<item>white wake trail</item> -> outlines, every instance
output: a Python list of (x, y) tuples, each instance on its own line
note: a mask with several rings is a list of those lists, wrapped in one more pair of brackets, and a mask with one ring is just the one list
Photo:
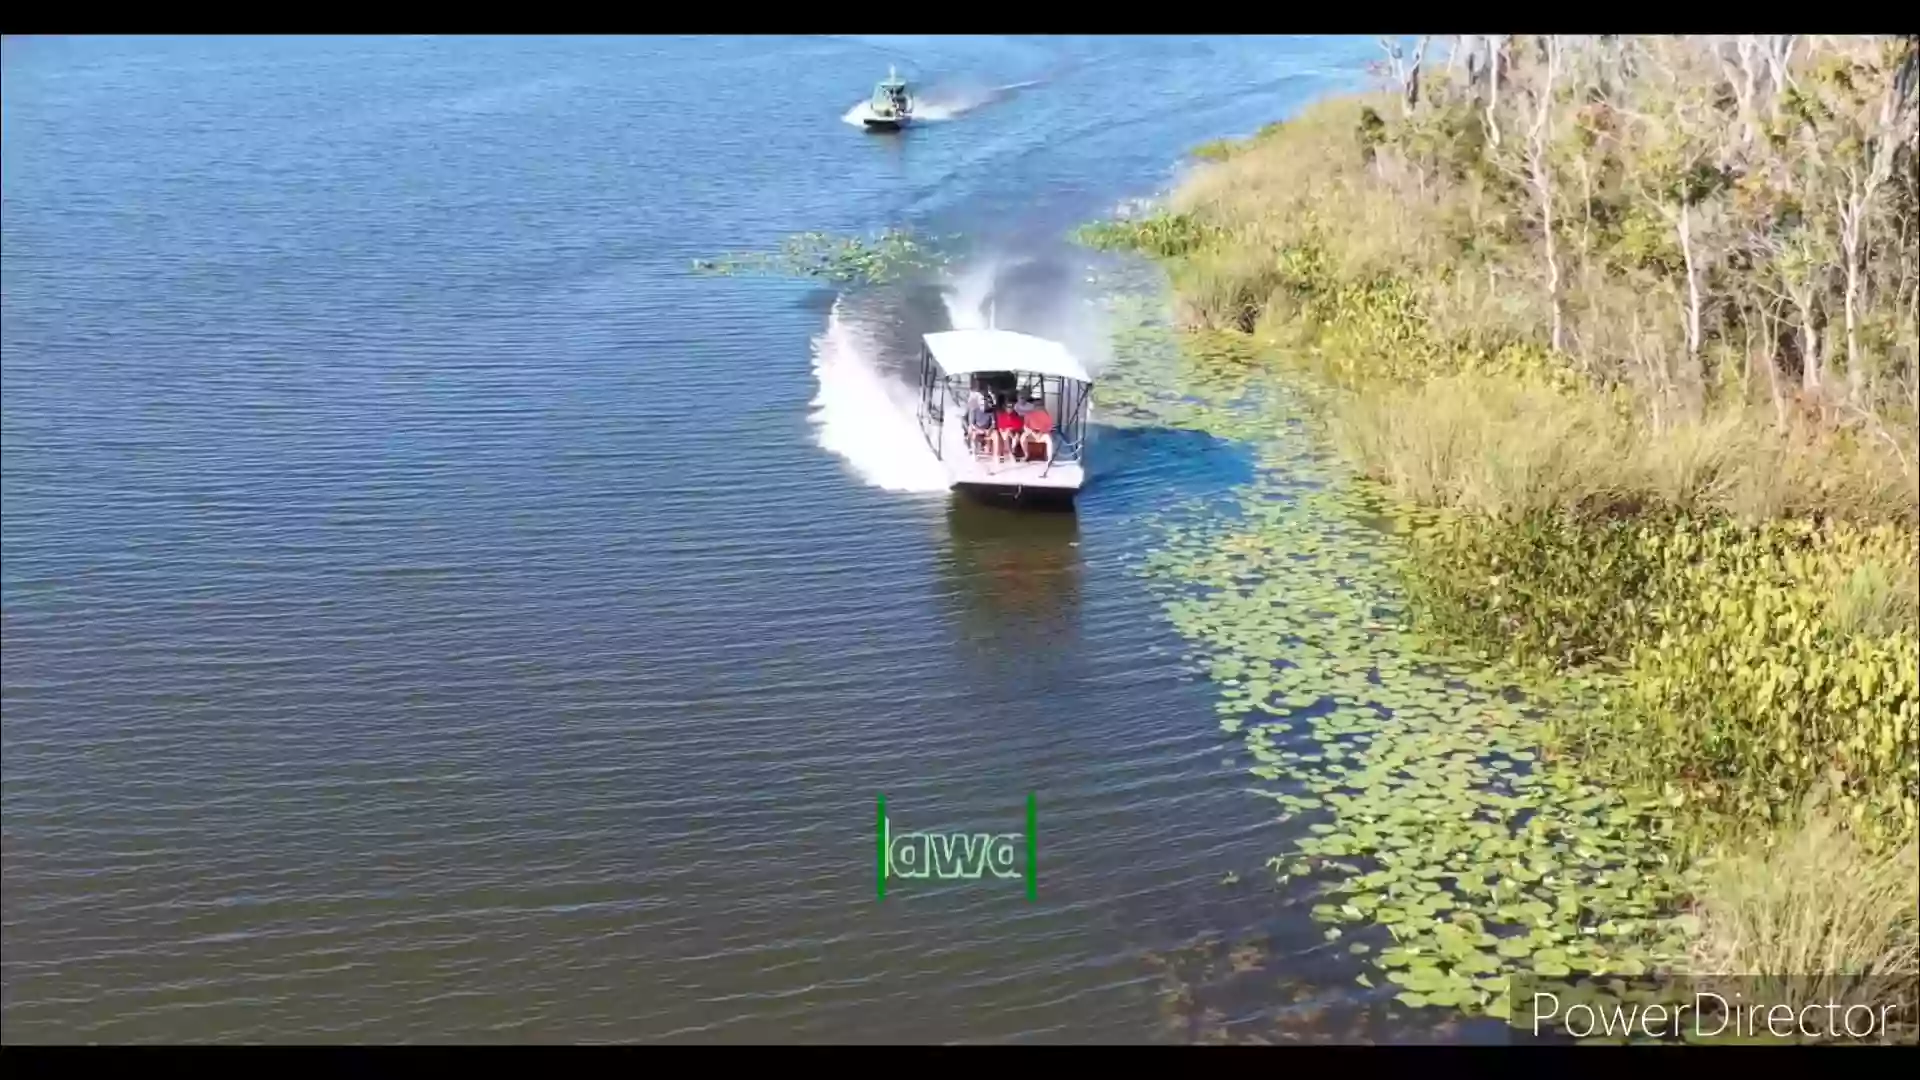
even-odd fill
[(926, 443), (917, 420), (915, 390), (880, 368), (878, 345), (843, 315), (842, 300), (836, 297), (825, 330), (814, 339), (813, 364), (820, 388), (812, 404), (819, 446), (844, 458), (864, 482), (886, 490), (919, 493), (946, 492), (950, 485), (945, 471)]
[[(913, 122), (940, 122), (953, 120), (974, 110), (1023, 90), (1039, 85), (1042, 80), (1031, 80), (988, 88), (937, 88), (920, 97), (915, 98), (912, 116)], [(872, 114), (870, 101), (861, 101), (850, 108), (841, 118), (843, 123), (862, 128), (866, 118)]]

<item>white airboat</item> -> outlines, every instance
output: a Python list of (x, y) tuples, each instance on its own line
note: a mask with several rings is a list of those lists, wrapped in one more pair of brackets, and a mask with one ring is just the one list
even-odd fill
[[(996, 329), (967, 329), (924, 334), (919, 418), (922, 434), (946, 470), (951, 487), (1007, 496), (1073, 498), (1084, 480), (1084, 446), (1092, 379), (1080, 361), (1061, 343), (1018, 332)], [(969, 405), (976, 393), (1001, 410), (1018, 403), (1021, 427), (995, 413), (991, 428), (975, 426)], [(1037, 422), (1027, 414), (1037, 406), (1045, 415)], [(998, 428), (999, 439), (986, 432)]]

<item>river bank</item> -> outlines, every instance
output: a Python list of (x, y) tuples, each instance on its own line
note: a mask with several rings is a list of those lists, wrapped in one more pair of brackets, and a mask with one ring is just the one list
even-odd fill
[[(1154, 214), (1086, 229), (1089, 245), (1145, 253), (1168, 270), (1178, 327), (1142, 328), (1119, 346), (1119, 405), (1173, 373), (1186, 422), (1261, 445), (1266, 469), (1237, 507), (1172, 522), (1151, 573), (1169, 589), (1169, 612), (1212, 664), (1226, 729), (1243, 735), (1256, 772), (1298, 833), (1274, 864), (1283, 881), (1324, 878), (1329, 939), (1384, 925), (1392, 945), (1353, 941), (1408, 1003), (1499, 1013), (1514, 974), (1663, 972), (1867, 975), (1849, 994), (1883, 997), (1916, 974), (1916, 777), (1920, 778), (1916, 534), (1912, 193), (1890, 166), (1913, 152), (1912, 113), (1894, 93), (1913, 53), (1871, 42), (1825, 42), (1783, 61), (1794, 81), (1768, 84), (1753, 43), (1727, 45), (1728, 67), (1698, 44), (1466, 40), (1458, 67), (1425, 78), (1403, 61), (1396, 93), (1328, 100), (1247, 140), (1203, 147), (1206, 160)], [(1754, 66), (1716, 119), (1712, 102), (1742, 61)], [(1162, 365), (1127, 390), (1128, 349)], [(1897, 180), (1866, 191), (1851, 180), (1885, 166)]]

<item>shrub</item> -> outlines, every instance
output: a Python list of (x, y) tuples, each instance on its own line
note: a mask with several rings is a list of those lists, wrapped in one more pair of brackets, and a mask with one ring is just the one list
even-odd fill
[(1858, 594), (1857, 576), (1912, 563), (1915, 534), (1888, 525), (1868, 529), (1794, 521), (1749, 528), (1722, 521), (1702, 530), (1683, 522), (1667, 528), (1643, 527), (1641, 539), (1661, 561), (1658, 600), (1629, 660), (1632, 677), (1618, 703), (1602, 718), (1607, 738), (1623, 744), (1611, 758), (1634, 773), (1672, 785), (1680, 796), (1756, 821), (1772, 821), (1818, 788), (1828, 789), (1834, 806), (1870, 838), (1911, 837), (1920, 822), (1914, 799), (1920, 775), (1920, 634), (1911, 616), (1886, 622), (1885, 610), (1913, 610), (1911, 598), (1892, 598), (1870, 622), (1845, 598)]
[(1920, 629), (1911, 563), (1917, 537), (1909, 529), (1788, 521), (1752, 526), (1673, 513), (1589, 521), (1563, 511), (1532, 511), (1514, 516), (1454, 515), (1417, 533), (1409, 565), (1410, 610), (1422, 631), (1528, 663), (1570, 668), (1610, 657), (1623, 658), (1598, 704), (1562, 715), (1554, 730), (1557, 743), (1598, 765), (1622, 783), (1664, 792), (1675, 805), (1691, 803), (1724, 822), (1782, 823), (1781, 813), (1817, 791), (1871, 844), (1914, 836), (1920, 768)]
[(1161, 258), (1178, 258), (1216, 243), (1220, 236), (1220, 230), (1191, 215), (1161, 211), (1140, 219), (1096, 222), (1085, 225), (1075, 232), (1077, 242), (1099, 250), (1130, 251)]

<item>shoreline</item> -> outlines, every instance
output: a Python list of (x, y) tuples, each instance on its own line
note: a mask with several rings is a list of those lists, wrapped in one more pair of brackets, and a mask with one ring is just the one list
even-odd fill
[[(1349, 502), (1274, 514), (1258, 484), (1242, 508), (1266, 517), (1243, 529), (1222, 512), (1205, 541), (1181, 535), (1158, 572), (1213, 587), (1213, 600), (1173, 600), (1171, 612), (1188, 637), (1213, 642), (1228, 732), (1244, 733), (1262, 780), (1312, 767), (1306, 793), (1268, 791), (1293, 813), (1336, 812), (1276, 868), (1341, 871), (1335, 903), (1316, 910), (1335, 939), (1348, 927), (1387, 924), (1401, 943), (1376, 957), (1404, 1003), (1500, 1013), (1497, 989), (1510, 973), (1806, 973), (1806, 964), (1833, 957), (1899, 981), (1914, 975), (1915, 616), (1907, 579), (1917, 534), (1910, 482), (1912, 423), (1895, 376), (1913, 377), (1897, 308), (1912, 275), (1889, 262), (1855, 266), (1851, 319), (1893, 326), (1880, 366), (1863, 375), (1858, 339), (1812, 378), (1791, 371), (1785, 348), (1737, 356), (1727, 314), (1704, 342), (1698, 299), (1684, 320), (1605, 281), (1632, 273), (1647, 292), (1674, 268), (1655, 257), (1635, 263), (1560, 224), (1526, 228), (1527, 194), (1560, 191), (1579, 168), (1578, 147), (1517, 184), (1492, 176), (1475, 87), (1433, 72), (1415, 109), (1378, 93), (1329, 98), (1247, 140), (1215, 142), (1158, 211), (1082, 230), (1087, 246), (1140, 253), (1166, 270), (1191, 370), (1217, 382), (1291, 381), (1317, 402), (1281, 420), (1324, 428), (1341, 469), (1361, 478)], [(1296, 647), (1329, 624), (1283, 613), (1303, 598), (1337, 609), (1331, 579), (1403, 597), (1408, 636), (1334, 619), (1333, 650)], [(1607, 371), (1600, 329), (1571, 312), (1581, 301), (1649, 322), (1665, 313), (1667, 360)], [(1402, 663), (1414, 638), (1485, 655), (1479, 675), (1508, 685), (1485, 699), (1464, 697)], [(1356, 570), (1356, 543), (1331, 522), (1367, 503), (1403, 520), (1387, 574)], [(1618, 178), (1649, 167), (1651, 149), (1624, 139), (1583, 166)], [(1508, 716), (1490, 702), (1523, 683), (1548, 693), (1538, 717)], [(1753, 941), (1752, 927), (1791, 914), (1812, 915), (1810, 938)], [(1492, 825), (1518, 797), (1552, 824), (1501, 830)], [(1646, 890), (1616, 888), (1615, 878), (1649, 855), (1662, 883)], [(1420, 769), (1443, 753), (1453, 772), (1520, 795), (1469, 796), (1446, 770)], [(1742, 298), (1762, 271), (1729, 263), (1712, 283)], [(1549, 79), (1545, 65), (1502, 53), (1517, 88)], [(1560, 279), (1543, 288), (1531, 270), (1549, 236)], [(1539, 757), (1549, 768), (1501, 769), (1488, 749)], [(1462, 830), (1405, 821), (1415, 809), (1468, 819)], [(1893, 71), (1859, 50), (1839, 55), (1869, 76)], [(1456, 888), (1471, 863), (1516, 868)], [(1247, 422), (1201, 411), (1199, 420), (1246, 434)], [(1790, 373), (1813, 389), (1782, 393)]]

